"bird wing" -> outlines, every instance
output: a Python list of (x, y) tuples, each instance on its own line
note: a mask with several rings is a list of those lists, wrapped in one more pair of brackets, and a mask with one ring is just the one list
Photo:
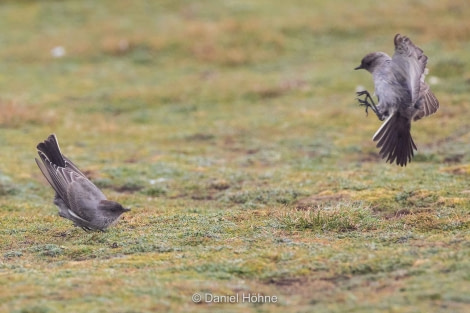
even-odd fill
[(73, 162), (64, 155), (62, 155), (62, 156), (65, 161), (65, 167), (69, 168), (74, 171), (74, 172), (87, 179), (88, 179), (79, 169)]
[[(62, 199), (69, 209), (82, 218), (88, 220), (89, 214), (87, 208), (95, 206), (95, 209), (98, 205), (99, 201), (106, 199), (106, 198), (99, 188), (95, 186), (92, 182), (85, 177), (85, 175), (78, 170), (74, 164), (72, 167), (60, 167), (50, 161), (45, 154), (40, 151), (38, 153), (42, 161), (42, 165), (36, 158), (36, 162), (47, 180), (60, 198)], [(67, 163), (70, 160), (65, 159)]]
[(395, 52), (392, 59), (395, 68), (406, 81), (412, 97), (412, 103), (418, 105), (420, 109), (414, 118), (416, 120), (434, 113), (438, 110), (439, 106), (438, 100), (430, 90), (429, 86), (424, 82), (427, 71), (426, 67), (428, 58), (423, 52), (423, 50), (413, 44), (408, 37), (397, 34), (394, 39), (395, 45)]
[(421, 78), (420, 86), (419, 101), (418, 105), (420, 109), (418, 113), (415, 115), (414, 120), (418, 120), (423, 117), (428, 116), (436, 112), (439, 108), (439, 102), (435, 96), (431, 91), (429, 86), (423, 81), (427, 71), (425, 71)]
[(72, 179), (68, 186), (67, 193), (67, 198), (69, 199), (70, 209), (73, 213), (90, 222), (94, 220), (100, 201), (107, 199), (98, 187), (96, 187), (89, 179), (69, 170), (69, 174)]
[(395, 47), (395, 52), (391, 59), (395, 70), (400, 76), (400, 78), (406, 81), (411, 94), (413, 105), (419, 100), (420, 95), (421, 83), (424, 82), (425, 71), (428, 57), (424, 55), (423, 50), (416, 46), (412, 42), (408, 37), (397, 34), (394, 39)]
[(41, 159), (42, 163), (36, 159), (36, 163), (37, 163), (41, 171), (51, 186), (55, 191), (59, 197), (63, 199), (63, 200), (68, 206), (67, 190), (68, 180), (68, 176), (63, 172), (64, 168), (52, 163), (42, 151), (37, 151)]

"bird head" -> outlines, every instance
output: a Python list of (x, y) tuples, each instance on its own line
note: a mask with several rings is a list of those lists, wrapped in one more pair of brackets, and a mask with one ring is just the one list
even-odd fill
[(390, 58), (386, 53), (380, 52), (375, 52), (367, 54), (361, 61), (361, 63), (357, 68), (356, 66), (355, 70), (364, 69), (370, 72), (371, 73), (373, 73), (376, 68), (385, 61), (390, 59)]
[(124, 208), (120, 203), (113, 201), (107, 200), (103, 200), (99, 202), (98, 210), (119, 215), (125, 212), (127, 212), (131, 210), (127, 208)]

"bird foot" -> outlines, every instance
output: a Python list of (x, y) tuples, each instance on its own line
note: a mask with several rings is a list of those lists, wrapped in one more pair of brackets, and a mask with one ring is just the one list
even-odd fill
[(383, 118), (369, 93), (366, 89), (362, 91), (358, 92), (355, 94), (359, 97), (360, 97), (365, 95), (364, 99), (356, 98), (361, 106), (365, 106), (366, 117), (367, 115), (368, 117), (368, 109), (370, 108), (376, 115), (379, 119), (379, 120), (383, 120)]

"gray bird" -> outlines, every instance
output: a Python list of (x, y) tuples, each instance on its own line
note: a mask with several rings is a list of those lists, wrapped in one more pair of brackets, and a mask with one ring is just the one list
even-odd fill
[(54, 203), (59, 209), (59, 216), (73, 221), (75, 225), (85, 230), (98, 230), (102, 231), (111, 225), (119, 218), (121, 214), (130, 210), (116, 202), (107, 200), (104, 194), (79, 170), (77, 166), (61, 153), (55, 134), (51, 134), (45, 141), (38, 144), (37, 148), (39, 156), (42, 162), (35, 158), (37, 165), (49, 183), (55, 191)]
[(377, 142), (377, 146), (380, 150), (380, 156), (387, 159), (386, 161), (392, 163), (396, 160), (396, 165), (405, 166), (411, 160), (417, 148), (411, 136), (411, 121), (415, 121), (436, 112), (439, 107), (439, 102), (424, 81), (427, 71), (426, 66), (428, 58), (419, 47), (415, 46), (408, 37), (397, 34), (394, 39), (395, 53), (391, 59), (385, 52), (375, 52), (367, 54), (356, 69), (364, 69), (370, 72), (373, 76), (375, 88), (375, 93), (378, 99), (378, 104), (376, 105), (367, 91), (357, 92), (358, 97), (365, 95), (365, 99), (358, 99), (361, 105), (371, 108), (380, 120), (386, 120), (374, 135), (372, 140)]

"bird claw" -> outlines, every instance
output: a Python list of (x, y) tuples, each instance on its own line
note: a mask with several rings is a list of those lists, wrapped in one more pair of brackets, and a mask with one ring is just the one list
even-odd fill
[(365, 100), (357, 98), (358, 102), (359, 102), (360, 106), (365, 106), (365, 111), (367, 117), (368, 115), (368, 110), (370, 106), (371, 108), (371, 105)]
[(378, 109), (368, 91), (367, 90), (363, 90), (363, 91), (356, 92), (357, 97), (363, 96), (365, 95), (364, 99), (356, 98), (358, 101), (360, 106), (365, 106), (366, 117), (367, 115), (368, 117), (368, 109), (370, 108), (376, 115), (380, 120), (382, 120), (381, 115), (378, 110)]
[(359, 96), (366, 95), (366, 97), (370, 97), (370, 95), (368, 91), (367, 90), (363, 90), (363, 91), (356, 92), (356, 95)]

